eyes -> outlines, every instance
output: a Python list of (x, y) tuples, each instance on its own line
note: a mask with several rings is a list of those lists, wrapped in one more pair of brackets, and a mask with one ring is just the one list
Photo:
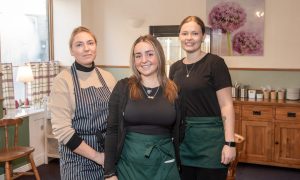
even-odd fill
[[(145, 56), (146, 58), (150, 58), (155, 56), (155, 53), (152, 51), (147, 51), (146, 53), (145, 51)], [(143, 54), (139, 52), (134, 54), (134, 58), (137, 60), (142, 58), (143, 56)]]
[(188, 33), (190, 32), (183, 31), (185, 32), (180, 32), (180, 36), (186, 36), (190, 35), (194, 37), (197, 36), (201, 35), (200, 34), (200, 32), (195, 32), (195, 31)]
[[(85, 43), (83, 42), (75, 42), (75, 47), (80, 48), (85, 46)], [(95, 41), (91, 41), (93, 40), (86, 42), (87, 47), (88, 46), (93, 47), (96, 45)]]

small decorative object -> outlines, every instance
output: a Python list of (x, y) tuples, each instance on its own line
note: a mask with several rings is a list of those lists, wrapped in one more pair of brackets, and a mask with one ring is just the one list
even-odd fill
[(27, 97), (24, 102), (25, 107), (26, 106), (29, 106), (29, 101)]
[(257, 93), (256, 96), (257, 99), (263, 99), (263, 94), (261, 93)]
[[(21, 103), (20, 105), (21, 107), (25, 107), (25, 108), (29, 107), (29, 102), (27, 97), (28, 93), (27, 90), (28, 86), (27, 88), (28, 83), (32, 82), (34, 79), (32, 71), (30, 66), (21, 66), (18, 68), (16, 80), (17, 82), (21, 82), (24, 83), (25, 87), (25, 102), (24, 106), (21, 106)], [(27, 105), (26, 102), (26, 98), (27, 100)]]
[(21, 99), (20, 98), (18, 102), (20, 107), (21, 105), (22, 107), (23, 103)]
[(20, 106), (18, 101), (16, 99), (15, 102), (15, 107), (17, 110), (19, 106)]
[(271, 99), (274, 100), (277, 98), (277, 92), (275, 91), (271, 91), (270, 94)]
[(252, 89), (248, 90), (248, 98), (253, 99), (255, 99), (256, 95), (256, 90)]
[(240, 89), (240, 97), (243, 98), (247, 98), (248, 96), (247, 91), (248, 93), (248, 85), (242, 85)]

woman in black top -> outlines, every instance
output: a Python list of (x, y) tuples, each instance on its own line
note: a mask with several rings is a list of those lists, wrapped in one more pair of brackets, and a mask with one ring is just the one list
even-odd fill
[(227, 164), (234, 160), (236, 153), (234, 139), (234, 111), (231, 93), (231, 78), (227, 67), (223, 59), (215, 55), (201, 51), (201, 44), (204, 39), (205, 27), (203, 21), (199, 18), (195, 16), (189, 16), (183, 20), (180, 26), (180, 32), (179, 37), (183, 49), (186, 53), (186, 57), (173, 64), (170, 69), (170, 78), (179, 86), (183, 99), (185, 112), (185, 128), (184, 139), (180, 146), (180, 155), (182, 166), (182, 177), (184, 180), (215, 179), (217, 180), (226, 179), (227, 173)]
[(109, 111), (107, 131), (105, 143), (105, 179), (150, 180), (156, 179), (163, 180), (173, 180), (180, 179), (177, 167), (178, 158), (178, 132), (180, 116), (178, 114), (178, 101), (177, 88), (174, 82), (168, 79), (165, 72), (165, 58), (163, 50), (158, 40), (150, 35), (146, 35), (138, 38), (134, 43), (131, 52), (131, 57), (130, 64), (134, 74), (129, 78), (122, 79), (117, 84), (112, 93), (109, 104)]

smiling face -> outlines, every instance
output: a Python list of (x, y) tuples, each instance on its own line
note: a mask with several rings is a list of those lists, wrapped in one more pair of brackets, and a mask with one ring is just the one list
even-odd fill
[(96, 50), (97, 44), (96, 46), (96, 41), (92, 35), (90, 33), (86, 32), (79, 32), (79, 33), (75, 35), (72, 41), (70, 49), (71, 54), (75, 59), (78, 63), (86, 67), (91, 67), (94, 60), (95, 60), (96, 56)]
[(201, 45), (203, 38), (204, 40), (204, 35), (201, 29), (200, 25), (193, 21), (191, 21), (182, 25), (180, 30), (179, 39), (180, 39), (182, 48), (188, 53), (191, 53), (202, 50), (201, 49)]
[(144, 41), (140, 42), (135, 45), (133, 55), (134, 53), (134, 64), (136, 68), (139, 72), (142, 78), (145, 77), (152, 77), (157, 76), (158, 66), (158, 59), (154, 49), (152, 45), (146, 42), (142, 42)]

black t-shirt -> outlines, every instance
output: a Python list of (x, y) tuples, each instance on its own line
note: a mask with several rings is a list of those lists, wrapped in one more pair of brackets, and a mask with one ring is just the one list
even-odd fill
[[(186, 110), (186, 116), (191, 117), (202, 117), (221, 116), (221, 112), (217, 97), (216, 92), (217, 91), (223, 88), (232, 86), (231, 78), (227, 67), (224, 61), (221, 57), (209, 53), (196, 63), (187, 65), (183, 63), (183, 59), (176, 62), (171, 66), (170, 71), (170, 79), (174, 80), (179, 87), (181, 91), (184, 101), (184, 106)], [(186, 75), (189, 74), (189, 77)]]
[[(162, 89), (160, 88), (154, 98), (155, 99), (148, 99), (145, 94), (144, 98), (140, 100), (132, 100), (128, 99), (127, 106), (126, 104), (124, 116), (126, 129), (129, 131), (134, 132), (146, 134), (159, 135), (170, 135), (172, 127), (175, 123), (176, 117), (175, 105), (170, 103), (163, 95)], [(155, 93), (155, 88), (151, 95), (153, 96)]]

